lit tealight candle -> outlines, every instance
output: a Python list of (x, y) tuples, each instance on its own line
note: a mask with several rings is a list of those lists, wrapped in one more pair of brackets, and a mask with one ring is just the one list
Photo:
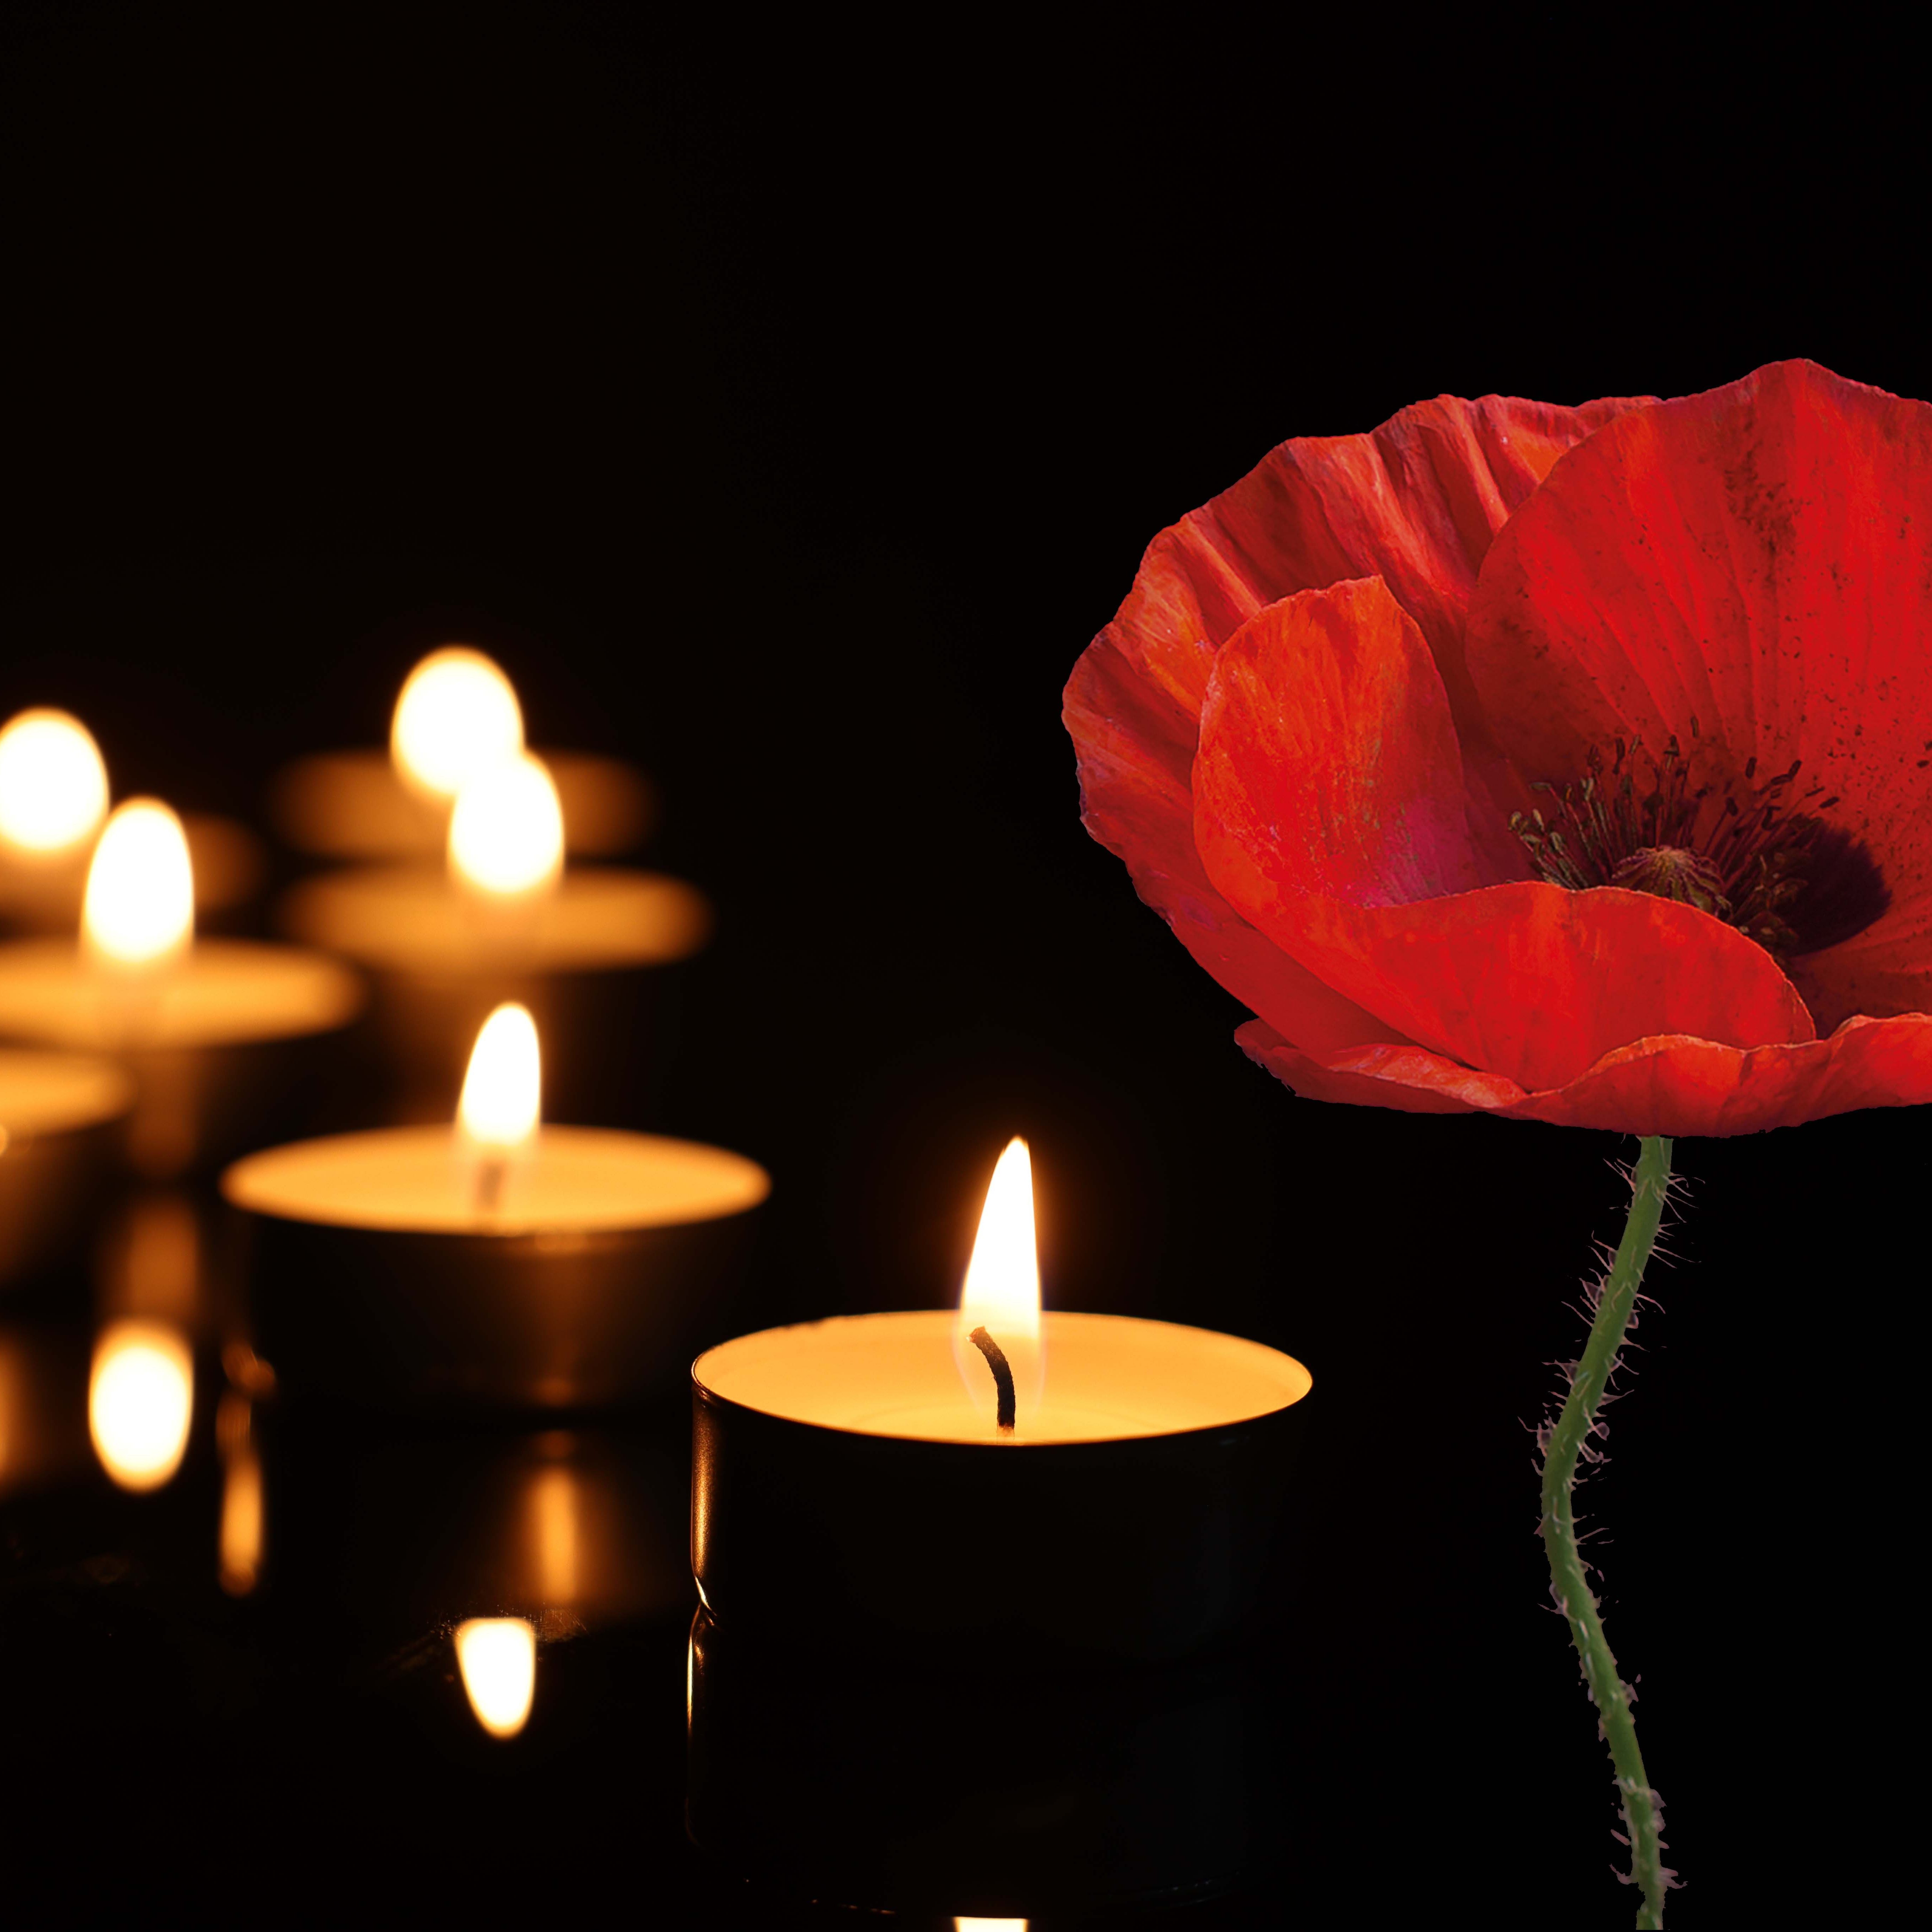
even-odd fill
[(251, 1274), (262, 1347), (279, 1370), (353, 1397), (402, 1408), (464, 1402), (543, 1408), (591, 1406), (626, 1399), (674, 1380), (690, 1340), (711, 1324), (748, 1214), (770, 1191), (765, 1171), (742, 1156), (698, 1143), (616, 1131), (538, 1124), (539, 1046), (528, 1013), (512, 1007), (491, 1016), (473, 1048), (460, 1121), (338, 1136), (270, 1150), (237, 1162), (223, 1178), (224, 1196), (251, 1216), (257, 1237)]
[(246, 1141), (278, 1094), (279, 1059), (289, 1045), (344, 1026), (361, 1004), (358, 982), (342, 965), (315, 953), (242, 940), (194, 939), (192, 867), (180, 820), (158, 800), (134, 799), (117, 808), (101, 832), (88, 870), (79, 942), (32, 939), (0, 946), (0, 1036), (38, 1045), (106, 1052), (119, 1058), (134, 1076), (137, 1096), (128, 1141), (134, 1164), (146, 1174), (173, 1174)]
[(660, 874), (605, 867), (564, 869), (564, 817), (552, 776), (542, 759), (518, 751), (484, 764), (462, 780), (448, 824), (445, 868), (388, 866), (344, 870), (298, 883), (282, 902), (280, 922), (292, 938), (356, 961), (375, 980), (372, 1022), (382, 1056), (400, 1076), (395, 1113), (405, 1119), (446, 1114), (467, 1046), (482, 1016), (508, 999), (532, 1006), (550, 1040), (574, 1110), (593, 1115), (622, 1100), (635, 1083), (610, 1054), (610, 1042), (645, 1037), (632, 1010), (644, 999), (646, 974), (694, 953), (709, 936), (710, 908), (694, 889)]
[(1016, 1142), (995, 1172), (962, 1310), (844, 1317), (746, 1336), (711, 1349), (694, 1363), (694, 1562), (703, 1599), (722, 1622), (802, 1623), (873, 1637), (1030, 1628), (1072, 1647), (1128, 1655), (1178, 1654), (1227, 1632), (1252, 1610), (1265, 1567), (1286, 1451), (1312, 1380), (1300, 1363), (1261, 1343), (1162, 1322), (1039, 1310), (1025, 1148)]
[[(388, 752), (342, 752), (307, 757), (280, 776), (269, 802), (278, 830), (295, 849), (326, 857), (376, 859), (430, 856), (443, 846), (451, 808), (469, 782), (526, 750), (521, 710), (510, 680), (488, 656), (464, 646), (434, 651), (410, 671), (394, 706)], [(554, 780), (568, 850), (584, 856), (611, 856), (632, 849), (647, 828), (652, 805), (647, 786), (634, 769), (610, 758), (547, 750), (542, 757)]]
[[(0, 916), (32, 931), (73, 929), (95, 838), (106, 815), (110, 796), (108, 775), (98, 747), (82, 721), (56, 709), (37, 708), (19, 714), (0, 730)], [(180, 823), (194, 859), (194, 904), (204, 914), (219, 914), (243, 904), (257, 891), (265, 868), (260, 843), (246, 828), (225, 818), (195, 814)]]

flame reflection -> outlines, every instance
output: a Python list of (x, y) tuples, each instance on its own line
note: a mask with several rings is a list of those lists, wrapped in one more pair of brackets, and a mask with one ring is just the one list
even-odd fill
[(112, 1322), (102, 1330), (95, 1348), (88, 1400), (90, 1432), (97, 1455), (110, 1477), (123, 1489), (140, 1492), (163, 1487), (178, 1471), (187, 1446), (193, 1408), (193, 1358), (181, 1330), (163, 1322), (129, 1320)]
[(252, 1594), (260, 1577), (265, 1538), (265, 1511), (262, 1463), (254, 1436), (251, 1402), (239, 1389), (232, 1388), (224, 1393), (217, 1413), (217, 1437), (224, 1470), (218, 1537), (219, 1579), (224, 1592), (235, 1597)]
[(469, 1619), (456, 1628), (454, 1638), (460, 1672), (472, 1712), (484, 1730), (495, 1738), (506, 1738), (520, 1733), (527, 1720), (533, 1699), (536, 1635), (532, 1624), (520, 1617)]

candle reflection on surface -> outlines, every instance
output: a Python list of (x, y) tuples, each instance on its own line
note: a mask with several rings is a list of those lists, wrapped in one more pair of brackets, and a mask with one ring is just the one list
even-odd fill
[(134, 1194), (110, 1226), (98, 1252), (96, 1284), (100, 1311), (108, 1316), (153, 1319), (192, 1330), (203, 1322), (211, 1311), (205, 1306), (202, 1240), (194, 1202), (184, 1193), (173, 1190), (155, 1190)]
[(188, 1442), (193, 1407), (193, 1362), (186, 1340), (178, 1329), (166, 1323), (136, 1320), (113, 1322), (103, 1329), (95, 1348), (88, 1396), (89, 1427), (96, 1454), (106, 1472), (120, 1487), (139, 1493), (163, 1487), (178, 1471)]
[(579, 1536), (581, 1501), (573, 1472), (561, 1462), (538, 1471), (530, 1488), (530, 1501), (537, 1586), (547, 1606), (573, 1606), (579, 1595)]
[(470, 1618), (458, 1626), (454, 1635), (460, 1671), (472, 1712), (484, 1730), (494, 1737), (506, 1739), (520, 1732), (526, 1723), (533, 1699), (536, 1636), (532, 1625), (521, 1618)]
[(240, 1389), (232, 1388), (224, 1394), (217, 1414), (217, 1440), (224, 1467), (218, 1539), (219, 1580), (224, 1592), (233, 1597), (251, 1594), (260, 1580), (265, 1540), (265, 1509), (262, 1465), (254, 1436), (251, 1402)]

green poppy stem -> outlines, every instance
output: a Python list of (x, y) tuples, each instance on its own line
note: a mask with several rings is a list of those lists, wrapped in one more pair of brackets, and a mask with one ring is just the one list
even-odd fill
[(1573, 1372), (1568, 1396), (1544, 1444), (1541, 1527), (1556, 1599), (1579, 1653), (1586, 1684), (1600, 1714), (1600, 1730), (1609, 1747), (1632, 1859), (1632, 1878), (1643, 1896), (1635, 1923), (1640, 1931), (1662, 1926), (1664, 1896), (1672, 1876), (1660, 1864), (1660, 1800), (1649, 1785), (1636, 1732), (1629, 1688), (1620, 1678), (1579, 1549), (1572, 1502), (1577, 1464), (1596, 1429), (1596, 1418), (1618, 1359), (1664, 1209), (1671, 1170), (1672, 1142), (1668, 1138), (1642, 1138), (1626, 1226), (1607, 1279), (1602, 1284), (1586, 1348)]

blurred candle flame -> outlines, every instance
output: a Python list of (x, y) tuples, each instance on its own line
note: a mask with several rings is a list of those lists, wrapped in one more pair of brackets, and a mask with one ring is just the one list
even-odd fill
[(82, 946), (92, 956), (120, 967), (152, 967), (187, 950), (193, 938), (194, 886), (190, 857), (181, 820), (168, 806), (154, 799), (138, 798), (123, 802), (110, 817), (94, 850), (86, 881), (82, 926)]
[(432, 652), (415, 667), (402, 688), (392, 722), (392, 756), (397, 771), (412, 789), (439, 800), (453, 798), (472, 778), (521, 752), (524, 741), (521, 714), (514, 688), (496, 664), (480, 651), (452, 646)]
[(90, 1431), (96, 1454), (109, 1475), (122, 1488), (138, 1492), (159, 1489), (176, 1474), (187, 1446), (193, 1408), (193, 1357), (180, 1330), (166, 1323), (128, 1319), (107, 1324), (97, 1340), (90, 1381), (88, 1410)]
[(466, 781), (458, 796), (448, 832), (448, 861), (452, 875), (462, 886), (494, 898), (519, 898), (538, 894), (553, 886), (561, 873), (564, 854), (564, 832), (561, 806), (555, 784), (542, 761), (524, 752), (494, 764)]
[(478, 1035), (469, 1063), (458, 1109), (460, 1134), (476, 1150), (500, 1156), (526, 1148), (536, 1134), (540, 1118), (541, 1052), (534, 1021), (527, 1009), (518, 1003), (505, 1003), (491, 1012)]
[(532, 1624), (518, 1617), (467, 1619), (454, 1634), (460, 1672), (472, 1712), (484, 1730), (494, 1738), (507, 1738), (519, 1733), (528, 1720), (534, 1692), (536, 1633)]
[(986, 1360), (969, 1339), (972, 1329), (983, 1325), (1005, 1353), (1013, 1373), (1022, 1428), (1029, 1410), (1037, 1406), (1043, 1379), (1043, 1352), (1041, 1348), (1040, 1294), (1030, 1150), (1025, 1140), (1016, 1136), (1001, 1154), (989, 1184), (964, 1285), (954, 1334), (954, 1354), (970, 1394), (991, 1422), (995, 1408), (994, 1384)]
[(38, 706), (19, 713), (0, 730), (0, 841), (38, 859), (76, 853), (93, 836), (106, 812), (109, 796), (107, 775), (96, 743), (80, 721), (64, 711)]
[(989, 1918), (971, 1916), (956, 1916), (952, 1922), (956, 1932), (1028, 1932), (1029, 1921), (1023, 1918)]

